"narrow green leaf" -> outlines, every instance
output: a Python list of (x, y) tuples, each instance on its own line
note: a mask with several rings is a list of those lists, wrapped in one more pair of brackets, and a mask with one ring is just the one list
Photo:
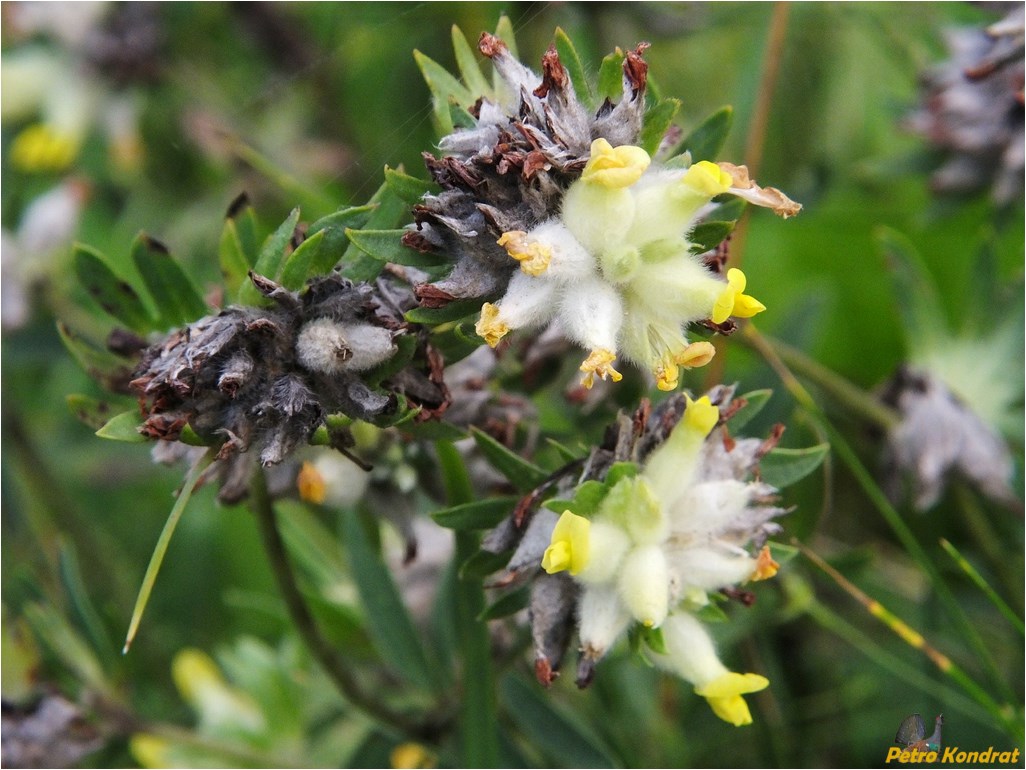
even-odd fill
[(79, 281), (89, 294), (105, 312), (132, 330), (144, 333), (155, 329), (154, 322), (135, 289), (128, 283), (117, 276), (99, 252), (81, 244), (76, 244), (74, 248), (74, 262), (76, 274)]
[(575, 47), (572, 41), (562, 28), (557, 27), (555, 31), (555, 38), (554, 43), (561, 62), (566, 69), (568, 73), (576, 94), (588, 109), (594, 108), (594, 98), (590, 83)]
[(551, 766), (566, 767), (609, 768), (618, 766), (597, 737), (592, 735), (572, 717), (556, 707), (554, 700), (535, 686), (529, 685), (511, 673), (503, 679), (500, 686), (501, 698), (511, 719), (520, 727), (523, 734), (531, 736), (534, 745), (553, 761)]
[(830, 444), (825, 443), (802, 449), (774, 449), (761, 459), (759, 465), (761, 477), (766, 482), (778, 488), (783, 488), (800, 480), (816, 469), (823, 461), (830, 449)]
[(432, 519), (441, 526), (456, 530), (490, 529), (496, 525), (512, 512), (519, 498), (515, 497), (501, 497), (465, 503), (437, 511), (431, 514)]
[(611, 486), (595, 480), (587, 480), (576, 488), (573, 498), (569, 500), (563, 499), (554, 499), (544, 502), (545, 507), (557, 513), (561, 513), (568, 510), (578, 515), (588, 517), (594, 515), (602, 501), (607, 494)]
[(307, 278), (314, 274), (310, 268), (314, 263), (326, 261), (320, 254), (325, 245), (326, 231), (322, 230), (306, 238), (286, 259), (281, 271), (279, 283), (287, 289), (297, 291), (305, 286)]
[(98, 437), (130, 443), (143, 443), (149, 440), (137, 430), (142, 423), (138, 407), (121, 413), (107, 421), (96, 433)]
[(475, 427), (471, 427), (471, 432), (480, 450), (487, 460), (512, 483), (514, 487), (523, 492), (534, 489), (545, 481), (548, 475), (542, 469), (527, 461), (486, 433)]
[(23, 610), (25, 618), (33, 631), (68, 669), (73, 672), (82, 683), (101, 695), (113, 696), (112, 688), (106, 678), (101, 664), (96, 655), (83, 638), (53, 606), (33, 602), (26, 605)]
[(229, 296), (238, 296), (239, 289), (247, 279), (248, 272), (252, 266), (245, 252), (236, 222), (229, 218), (224, 225), (219, 244), (219, 264), (222, 278)]
[(434, 681), (423, 647), (407, 610), (394, 583), (390, 572), (372, 547), (356, 513), (349, 510), (341, 515), (341, 530), (351, 569), (366, 615), (367, 628), (376, 649), (386, 663), (410, 682), (426, 689), (432, 688)]
[(526, 586), (517, 590), (505, 594), (490, 605), (479, 615), (479, 619), (483, 621), (499, 619), (515, 614), (527, 607), (530, 599), (530, 587)]
[(432, 182), (411, 176), (400, 170), (390, 168), (386, 166), (384, 171), (386, 183), (391, 191), (409, 205), (418, 204), (425, 195), (439, 192), (440, 187)]
[(131, 245), (131, 257), (158, 312), (158, 323), (160, 328), (169, 329), (187, 324), (200, 318), (208, 313), (209, 309), (191, 280), (164, 245), (143, 233), (139, 233)]
[(706, 221), (696, 226), (689, 238), (692, 245), (691, 252), (697, 254), (701, 254), (717, 247), (732, 233), (736, 223), (724, 221)]
[(498, 19), (495, 35), (505, 43), (510, 53), (514, 58), (518, 58), (518, 49), (513, 25), (510, 18), (504, 14)]
[(59, 568), (61, 583), (69, 600), (70, 608), (96, 653), (102, 660), (112, 661), (116, 658), (114, 648), (96, 607), (86, 591), (86, 584), (81, 571), (76, 551), (72, 543), (62, 539), (59, 545)]
[(715, 161), (729, 133), (733, 118), (733, 108), (729, 106), (724, 106), (709, 116), (687, 136), (679, 147), (678, 151), (689, 151), (693, 160), (698, 161), (704, 160)]
[(1021, 636), (1026, 632), (1023, 621), (987, 582), (979, 572), (948, 540), (941, 538), (939, 542), (949, 555), (969, 578), (1014, 627)]
[(915, 349), (923, 349), (939, 343), (947, 331), (947, 322), (935, 284), (920, 256), (910, 241), (896, 230), (881, 226), (874, 231), (874, 236), (890, 270), (897, 306), (905, 336)]
[(580, 459), (580, 454), (572, 450), (561, 443), (550, 437), (546, 437), (545, 442), (555, 450), (563, 461), (569, 463)]
[(721, 623), (729, 621), (729, 617), (721, 607), (717, 604), (711, 602), (692, 612), (696, 618), (705, 623)]
[(658, 654), (664, 655), (668, 654), (663, 633), (661, 628), (642, 628), (640, 632), (642, 638), (644, 642), (650, 649)]
[(604, 57), (600, 66), (598, 82), (598, 99), (608, 99), (617, 103), (623, 95), (623, 80), (622, 65), (625, 57), (623, 52), (618, 46), (613, 52)]
[(735, 435), (757, 415), (769, 401), (773, 394), (772, 389), (762, 389), (749, 392), (737, 397), (737, 400), (745, 400), (745, 405), (738, 409), (726, 422), (728, 430)]
[[(298, 207), (293, 209), (289, 216), (265, 241), (253, 269), (258, 274), (277, 281), (286, 257), (286, 252), (294, 233), (299, 220), (300, 212)], [(239, 294), (239, 301), (245, 304), (255, 305), (261, 303), (264, 299), (252, 282), (247, 280), (242, 283)]]
[(435, 115), (439, 122), (439, 127), (443, 134), (451, 133), (453, 127), (449, 112), (450, 99), (454, 99), (459, 104), (465, 107), (471, 106), (476, 100), (475, 96), (442, 66), (418, 50), (414, 50), (413, 55), (422, 75), (432, 94), (432, 99)]
[(153, 552), (142, 582), (132, 614), (122, 654), (127, 654), (135, 637), (165, 555), (180, 518), (204, 470), (214, 458), (214, 451), (207, 451), (192, 467), (186, 477)]
[(469, 110), (454, 101), (450, 101), (449, 106), (449, 116), (455, 130), (462, 128), (467, 129), (476, 127), (477, 121)]
[(444, 255), (425, 254), (402, 244), (401, 239), (405, 231), (401, 229), (389, 230), (351, 230), (345, 231), (351, 242), (362, 251), (380, 262), (389, 262), (402, 265), (411, 265), (419, 267), (443, 264), (448, 261)]
[(640, 138), (640, 144), (651, 156), (659, 149), (663, 138), (680, 108), (681, 102), (673, 97), (662, 100), (646, 111)]
[(128, 361), (107, 350), (96, 345), (68, 327), (63, 322), (57, 321), (58, 332), (64, 346), (80, 366), (95, 379), (105, 383), (109, 378), (131, 374), (131, 366)]
[(447, 365), (452, 364), (465, 358), (471, 354), (486, 342), (474, 332), (473, 324), (459, 323), (440, 329), (435, 329), (431, 335), (431, 344), (442, 356)]
[(482, 304), (480, 300), (473, 299), (456, 300), (440, 308), (413, 308), (405, 314), (405, 319), (410, 322), (428, 325), (435, 325), (464, 319), (470, 314), (479, 312)]
[[(370, 213), (362, 227), (367, 230), (386, 230), (395, 228), (409, 210), (406, 202), (390, 189), (386, 182), (382, 184), (368, 203), (376, 207)], [(354, 281), (371, 280), (381, 272), (382, 262), (372, 258), (354, 244), (350, 243), (342, 256), (343, 274)]]
[[(480, 581), (507, 565), (512, 555), (512, 550), (499, 553), (494, 553), (483, 550), (478, 550), (461, 564), (458, 571), (459, 578), (464, 581)], [(479, 615), (478, 620), (483, 620)]]
[(108, 401), (101, 401), (82, 394), (68, 394), (65, 400), (72, 415), (95, 431), (100, 429), (110, 420), (114, 413), (113, 405)]
[(738, 220), (744, 212), (748, 205), (746, 201), (740, 198), (725, 195), (716, 200), (717, 205), (716, 216), (719, 221), (734, 221)]
[(255, 265), (259, 254), (258, 231), (258, 224), (254, 210), (244, 195), (234, 201), (227, 214), (226, 221), (231, 221), (239, 241), (241, 253), (249, 267)]
[(638, 467), (634, 462), (621, 461), (611, 465), (605, 479), (605, 483), (607, 487), (611, 488), (623, 478), (633, 478), (637, 476), (638, 472)]
[(325, 239), (310, 266), (309, 275), (322, 275), (330, 272), (341, 259), (349, 245), (346, 229), (351, 228), (359, 228), (364, 226), (372, 213), (379, 207), (377, 203), (370, 203), (360, 206), (346, 207), (315, 221), (309, 227), (307, 231), (308, 238), (322, 231), (325, 232)]
[(463, 81), (469, 91), (476, 96), (490, 96), (492, 91), (487, 79), (482, 72), (474, 51), (469, 44), (462, 30), (454, 24), (451, 31), (452, 41), (455, 58)]

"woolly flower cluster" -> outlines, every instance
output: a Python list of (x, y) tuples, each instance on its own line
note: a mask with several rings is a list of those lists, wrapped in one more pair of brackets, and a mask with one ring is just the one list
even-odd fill
[(773, 188), (762, 189), (749, 180), (745, 167), (701, 161), (685, 169), (653, 166), (646, 150), (632, 145), (613, 146), (603, 138), (593, 140), (590, 157), (579, 179), (566, 190), (559, 213), (529, 231), (506, 231), (498, 242), (520, 266), (498, 303), (484, 303), (475, 331), (493, 347), (511, 330), (556, 322), (566, 336), (590, 352), (581, 366), (584, 387), (591, 388), (595, 377), (622, 379), (613, 362), (620, 356), (652, 371), (661, 390), (674, 390), (678, 384), (680, 370), (705, 365), (715, 354), (709, 342), (689, 343), (683, 330), (690, 324), (707, 319), (718, 325), (733, 317), (748, 318), (766, 308), (745, 292), (746, 278), (739, 269), (728, 270), (726, 282), (693, 253), (688, 235), (712, 199), (725, 192), (773, 209), (784, 217), (796, 214), (801, 207)]
[[(777, 490), (765, 483), (740, 481), (731, 461), (725, 460), (722, 437), (717, 434), (706, 440), (719, 420), (719, 409), (706, 397), (689, 402), (683, 417), (663, 445), (651, 454), (641, 474), (618, 480), (591, 519), (567, 511), (559, 518), (541, 565), (550, 574), (567, 570), (583, 587), (578, 606), (579, 630), (583, 659), (594, 665), (634, 622), (658, 631), (662, 640), (652, 657), (659, 666), (691, 682), (720, 718), (735, 725), (750, 724), (751, 716), (743, 694), (765, 689), (769, 681), (760, 675), (730, 672), (717, 657), (711, 637), (692, 612), (709, 603), (708, 594), (748, 581), (772, 577), (778, 568), (764, 542), (779, 526), (770, 520), (782, 510), (765, 504)], [(754, 557), (748, 548), (752, 542), (763, 547)]]

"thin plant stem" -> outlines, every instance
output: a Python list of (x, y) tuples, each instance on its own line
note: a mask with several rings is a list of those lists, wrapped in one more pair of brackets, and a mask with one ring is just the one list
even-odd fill
[(815, 384), (847, 410), (879, 428), (889, 430), (896, 426), (900, 419), (898, 412), (883, 403), (845, 378), (791, 346), (762, 334), (750, 324), (744, 328), (740, 338), (742, 342), (756, 348), (757, 336), (769, 342), (781, 360), (787, 367)]
[(962, 687), (970, 696), (1003, 722), (1007, 717), (1000, 706), (988, 693), (949, 658), (934, 647), (919, 633), (895, 615), (880, 602), (870, 597), (841, 574), (810, 548), (796, 540), (792, 540), (793, 544), (800, 549), (803, 555), (823, 571), (839, 586), (863, 606), (867, 612), (882, 622), (909, 646), (920, 651), (942, 672)]
[[(481, 581), (463, 578), (458, 572), (455, 576), (455, 618), (463, 671), (463, 708), (462, 721), (464, 767), (499, 767), (497, 699), (488, 625), (477, 618), (486, 606)], [(473, 501), (474, 496), (469, 477), (459, 453), (451, 443), (439, 441), (436, 445), (449, 504), (456, 505)], [(479, 550), (479, 537), (475, 532), (456, 532), (456, 564), (462, 564)]]
[[(756, 99), (745, 142), (744, 161), (752, 178), (756, 178), (760, 169), (769, 118), (773, 103), (773, 98), (778, 80), (786, 35), (790, 6), (789, 2), (779, 1), (774, 3), (761, 70)], [(741, 267), (744, 255), (750, 216), (749, 207), (745, 208), (730, 237), (730, 265)], [(717, 355), (706, 369), (706, 388), (721, 382), (726, 363), (726, 346), (717, 344)]]
[(930, 695), (950, 708), (957, 709), (980, 724), (988, 727), (993, 725), (993, 716), (979, 704), (955, 691), (943, 686), (885, 650), (819, 601), (814, 600), (806, 607), (806, 612), (816, 623), (845, 641), (875, 663), (898, 679)]
[(829, 436), (832, 448), (847, 466), (866, 494), (909, 554), (929, 578), (948, 614), (955, 622), (989, 674), (992, 683), (1007, 701), (1014, 699), (1011, 689), (999, 670), (990, 651), (944, 581), (941, 574), (908, 526), (858, 458), (854, 451), (835, 428), (809, 393), (783, 361), (773, 345), (753, 325), (749, 325), (745, 331), (746, 338), (774, 370), (794, 398), (819, 423)]
[(1023, 621), (986, 581), (983, 577), (962, 555), (948, 540), (941, 538), (939, 542), (957, 564), (970, 579), (1005, 617), (1021, 635), (1026, 634)]
[(345, 659), (320, 632), (312, 613), (297, 584), (296, 577), (288, 558), (284, 542), (278, 527), (273, 504), (268, 494), (264, 474), (258, 469), (251, 488), (251, 506), (256, 515), (265, 551), (290, 617), (299, 635), (343, 695), (352, 705), (386, 726), (400, 731), (416, 739), (435, 742), (444, 728), (444, 719), (421, 719), (407, 712), (399, 711), (380, 701), (361, 686)]

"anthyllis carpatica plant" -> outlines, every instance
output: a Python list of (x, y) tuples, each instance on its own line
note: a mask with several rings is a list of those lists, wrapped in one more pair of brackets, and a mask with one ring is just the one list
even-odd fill
[[(438, 743), (453, 725), (454, 702), (460, 701), (469, 761), (491, 763), (486, 737), (497, 732), (488, 620), (511, 617), (529, 621), (537, 679), (546, 686), (554, 681), (576, 633), (578, 685), (591, 683), (596, 665), (622, 637), (644, 658), (690, 682), (718, 716), (736, 726), (752, 721), (744, 696), (769, 684), (761, 674), (733, 672), (719, 657), (705, 623), (725, 619), (724, 602), (752, 603), (749, 583), (772, 577), (789, 549), (768, 543), (785, 508), (778, 490), (814, 469), (827, 449), (777, 450), (782, 425), (763, 440), (735, 435), (770, 397), (765, 390), (738, 396), (733, 386), (639, 403), (616, 418), (600, 445), (589, 450), (576, 435), (546, 436), (555, 450), (528, 460), (518, 449), (539, 445), (529, 383), (499, 386), (494, 349), (526, 358), (539, 331), (580, 346), (572, 388), (621, 379), (632, 363), (641, 385), (677, 391), (684, 370), (708, 363), (716, 350), (706, 338), (766, 309), (748, 291), (745, 273), (729, 265), (728, 237), (746, 202), (789, 218), (801, 208), (776, 189), (756, 185), (744, 166), (714, 161), (730, 124), (729, 108), (715, 113), (686, 138), (672, 122), (681, 104), (673, 98), (653, 98), (642, 45), (606, 56), (590, 84), (570, 40), (559, 30), (537, 74), (517, 60), (507, 20), (495, 35), (483, 33), (477, 48), (493, 64), (494, 78), (486, 78), (462, 33), (453, 30), (460, 80), (420, 53), (415, 54), (431, 90), (441, 136), (436, 153), (424, 153), (430, 182), (386, 167), (384, 184), (368, 201), (303, 224), (298, 208), (265, 239), (244, 195), (230, 206), (218, 249), (224, 284), (217, 302), (206, 300), (164, 245), (142, 233), (130, 248), (132, 281), (89, 246), (78, 246), (74, 262), (81, 285), (114, 323), (102, 346), (64, 323), (61, 336), (80, 362), (114, 393), (136, 400), (136, 405), (110, 418), (110, 404), (72, 396), (73, 408), (105, 438), (157, 442), (159, 460), (190, 456), (193, 464), (150, 564), (130, 626), (131, 642), (175, 524), (197, 485), (216, 482), (220, 501), (252, 506), (296, 630), (352, 704), (411, 737)], [(337, 499), (324, 463), (312, 458), (310, 446), (331, 448), (361, 467), (389, 468), (392, 497), (423, 495), (409, 511), (370, 511), (398, 522), (409, 560), (418, 553), (413, 520), (432, 508), (435, 522), (455, 531), (454, 619), (461, 675), (433, 664), (439, 653), (419, 640), (388, 570), (351, 510), (340, 513), (352, 579), (369, 610), (365, 625), (383, 663), (410, 687), (391, 696), (325, 640), (291, 571), (273, 508), (282, 497), (318, 505)]]

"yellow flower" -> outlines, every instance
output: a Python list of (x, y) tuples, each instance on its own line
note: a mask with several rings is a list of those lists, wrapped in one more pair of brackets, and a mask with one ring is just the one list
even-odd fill
[(498, 343), (509, 331), (508, 325), (499, 320), (499, 306), (487, 302), (482, 305), (480, 318), (475, 327), (476, 333), (485, 339), (489, 346), (494, 348)]
[(582, 173), (581, 179), (586, 182), (614, 189), (618, 189), (628, 187), (638, 181), (651, 162), (650, 156), (643, 148), (630, 145), (623, 145), (613, 148), (606, 139), (600, 138), (592, 141), (590, 158)]
[(708, 396), (703, 396), (696, 401), (687, 398), (687, 406), (683, 420), (687, 427), (705, 437), (715, 426), (719, 419), (719, 408), (712, 404)]
[(37, 172), (60, 171), (68, 167), (78, 153), (79, 143), (72, 137), (61, 133), (50, 126), (41, 123), (28, 126), (14, 139), (10, 152), (11, 161), (14, 166), (28, 172)]
[(751, 724), (752, 718), (747, 704), (741, 694), (756, 692), (766, 688), (770, 682), (764, 677), (753, 673), (741, 674), (733, 672), (727, 672), (703, 686), (695, 688), (696, 694), (706, 698), (711, 708), (719, 718), (736, 726)]
[(552, 258), (552, 251), (547, 245), (537, 242), (528, 242), (526, 231), (510, 231), (504, 233), (497, 242), (499, 246), (504, 247), (512, 258), (518, 261), (523, 272), (532, 276), (538, 276), (545, 272), (548, 268)]
[(682, 179), (683, 184), (706, 197), (711, 198), (726, 192), (733, 186), (733, 180), (731, 175), (722, 169), (717, 164), (707, 161), (701, 161), (692, 165), (685, 174)]
[(571, 575), (575, 575), (588, 564), (590, 545), (590, 520), (566, 510), (562, 514), (553, 531), (551, 541), (543, 556), (542, 566), (549, 575), (568, 569)]
[(304, 501), (320, 504), (326, 500), (326, 483), (323, 476), (313, 463), (304, 462), (297, 477), (296, 483), (300, 499)]
[(433, 754), (424, 746), (418, 743), (407, 742), (398, 745), (391, 751), (390, 756), (391, 767), (397, 769), (403, 768), (420, 769), (436, 768), (436, 760)]
[(751, 317), (766, 309), (764, 305), (754, 298), (743, 293), (746, 287), (746, 277), (740, 269), (732, 268), (727, 271), (728, 284), (715, 302), (711, 319), (715, 323), (723, 323), (732, 315), (741, 318)]
[(596, 349), (591, 352), (586, 360), (581, 365), (579, 370), (585, 373), (582, 384), (586, 389), (591, 389), (596, 375), (602, 379), (609, 375), (613, 382), (618, 382), (622, 379), (622, 375), (610, 365), (615, 359), (615, 355), (612, 351), (605, 349)]
[(750, 579), (752, 581), (759, 581), (769, 579), (773, 577), (777, 574), (780, 565), (773, 559), (768, 545), (762, 548), (757, 558), (756, 567)]

